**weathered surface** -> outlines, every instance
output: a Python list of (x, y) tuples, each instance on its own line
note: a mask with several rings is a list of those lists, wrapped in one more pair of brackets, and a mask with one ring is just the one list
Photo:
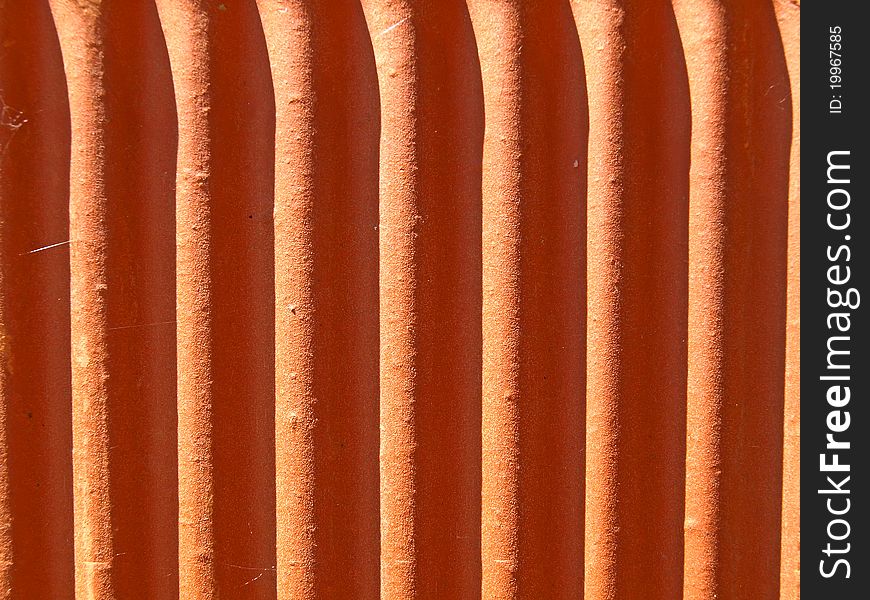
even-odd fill
[(0, 0), (0, 598), (488, 598), (686, 599), (799, 598), (799, 4), (785, 0), (338, 0), (329, 3), (300, 0)]

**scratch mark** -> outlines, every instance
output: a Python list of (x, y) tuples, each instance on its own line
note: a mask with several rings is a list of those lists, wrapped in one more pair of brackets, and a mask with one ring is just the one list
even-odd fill
[(240, 587), (244, 587), (256, 581), (262, 577), (268, 572), (272, 570), (271, 569), (267, 569), (248, 581), (242, 584)]
[(28, 254), (34, 254), (46, 250), (66, 245), (70, 244), (72, 240), (64, 241), (48, 245), (31, 250), (24, 253), (20, 254), (22, 256)]
[(402, 24), (410, 18), (406, 17), (390, 26), (378, 34), (378, 38), (379, 37), (388, 33), (394, 29)]
[(177, 320), (170, 320), (166, 321), (160, 321), (141, 324), (136, 324), (120, 326), (112, 327), (108, 328), (107, 331), (120, 330), (125, 329), (145, 327), (170, 324), (175, 324)]
[(266, 572), (275, 570), (275, 566), (260, 567), (252, 566), (248, 566), (224, 562), (218, 563), (224, 566), (245, 570), (260, 571), (266, 571)]

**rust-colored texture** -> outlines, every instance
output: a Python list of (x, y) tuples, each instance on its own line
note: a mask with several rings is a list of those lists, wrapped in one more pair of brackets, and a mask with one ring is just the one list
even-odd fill
[(787, 0), (26, 0), (0, 0), (0, 599), (426, 599), (751, 600), (799, 597), (799, 3)]

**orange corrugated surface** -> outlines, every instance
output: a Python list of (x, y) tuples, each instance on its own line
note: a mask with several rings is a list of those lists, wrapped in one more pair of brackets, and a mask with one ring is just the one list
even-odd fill
[(0, 598), (250, 598), (799, 599), (799, 3), (786, 0), (380, 0), (317, 2), (298, 0), (0, 0)]

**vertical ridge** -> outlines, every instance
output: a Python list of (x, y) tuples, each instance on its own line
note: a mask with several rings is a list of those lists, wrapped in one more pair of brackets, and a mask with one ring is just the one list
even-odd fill
[[(412, 18), (414, 7), (410, 1), (390, 4), (363, 3), (373, 44), (380, 88), (381, 112), (379, 229), (380, 327), (380, 446), (381, 597), (387, 600), (417, 597), (418, 568), (416, 541), (420, 525), (417, 507), (417, 470), (414, 458), (418, 440), (414, 409), (419, 387), (416, 376), (417, 319), (416, 315), (419, 272), (417, 268), (413, 229), (419, 215), (418, 162), (416, 140), (418, 134), (418, 67), (414, 58), (417, 20)], [(376, 37), (379, 32), (386, 31), (391, 35)]]
[(315, 432), (317, 425), (314, 372), (315, 352), (313, 268), (317, 257), (314, 253), (312, 213), (315, 196), (315, 128), (313, 7), (302, 3), (258, 2), (266, 38), (275, 88), (276, 119), (275, 246), (276, 301), (276, 465), (278, 597), (316, 599), (319, 564), (317, 560), (317, 480)]
[[(71, 334), (73, 389), (73, 466), (76, 533), (76, 595), (106, 599), (143, 591), (153, 598), (174, 596), (173, 566), (175, 510), (174, 441), (165, 432), (174, 430), (174, 325), (171, 219), (173, 200), (171, 171), (174, 160), (174, 127), (167, 65), (160, 63), (162, 40), (153, 7), (146, 4), (121, 12), (107, 5), (56, 1), (52, 7), (59, 23), (72, 117), (72, 145), (70, 207)], [(134, 51), (123, 47), (130, 33), (125, 27), (133, 28), (141, 41)], [(141, 81), (149, 85), (150, 95), (144, 100), (138, 87)]]
[(687, 447), (684, 597), (688, 598), (731, 597), (773, 598), (779, 595), (780, 524), (782, 505), (783, 410), (785, 359), (788, 164), (792, 117), (785, 61), (770, 2), (686, 0), (675, 5), (689, 76), (693, 115), (689, 236), (689, 305)]
[(478, 14), (476, 4), (471, 7), (483, 73), (487, 120), (484, 144), (485, 164), (483, 183), (486, 190), (483, 209), (483, 247), (485, 254), (483, 272), (483, 326), (485, 333), (483, 341), (484, 366), (483, 381), (483, 466), (482, 528), (483, 596), (493, 598), (518, 598), (518, 581), (520, 558), (520, 425), (518, 400), (521, 390), (519, 367), (521, 343), (520, 336), (521, 290), (518, 268), (521, 264), (521, 216), (518, 199), (522, 193), (520, 156), (523, 138), (513, 118), (520, 113), (522, 93), (518, 50), (522, 42), (520, 7), (516, 4), (505, 4), (502, 10), (494, 10), (490, 15)]
[(275, 397), (275, 343), (273, 226), (275, 110), (265, 39), (254, 0), (219, 3), (199, 1), (160, 1), (158, 5), (174, 76), (179, 125), (176, 210), (179, 491), (179, 561), (181, 597), (189, 598), (239, 597), (268, 598), (276, 596)]
[(470, 21), (463, 1), (432, 3), (415, 1), (396, 2), (372, 1), (363, 3), (377, 63), (381, 103), (380, 241), (381, 593), (384, 598), (474, 597), (480, 590), (480, 269), (480, 175), (483, 111), (479, 70)]
[(795, 93), (800, 87), (800, 7), (789, 1), (778, 0), (775, 4), (779, 33), (783, 43), (791, 93), (792, 119), (791, 152), (789, 170), (788, 211), (788, 269), (786, 325), (783, 475), (780, 577), (780, 594), (783, 599), (796, 600), (800, 598), (800, 221), (800, 93)]
[(377, 261), (378, 125), (378, 94), (374, 59), (361, 7), (355, 2), (313, 5), (302, 2), (259, 1), (260, 13), (269, 49), (276, 104), (275, 206), (276, 420), (278, 595), (283, 598), (347, 597), (374, 598), (379, 594), (378, 465), (378, 266)]
[(587, 299), (587, 334), (586, 593), (595, 598), (675, 598), (682, 589), (682, 540), (685, 434), (688, 186), (690, 119), (687, 77), (674, 16), (669, 1), (618, 1), (575, 4), (575, 18), (587, 59), (587, 89), (595, 101), (590, 104)]
[(214, 463), (212, 451), (212, 383), (213, 379), (211, 325), (212, 282), (209, 276), (211, 231), (208, 179), (211, 168), (209, 141), (209, 111), (211, 107), (208, 17), (197, 1), (180, 3), (157, 2), (172, 67), (179, 131), (176, 190), (176, 292), (178, 399), (179, 588), (181, 597), (206, 599), (217, 597), (216, 582), (214, 518)]
[(569, 3), (470, 2), (482, 71), (486, 118), (483, 162), (483, 477), (482, 522), (483, 597), (491, 598), (567, 598), (581, 595), (583, 587), (583, 475), (584, 347), (585, 193), (587, 118), (583, 62)]
[(70, 225), (73, 478), (74, 484), (76, 597), (110, 598), (115, 595), (112, 571), (115, 555), (110, 489), (109, 388), (109, 363), (107, 289), (107, 258), (109, 247), (106, 133), (107, 121), (105, 97), (105, 12), (100, 4), (80, 5), (76, 3), (54, 0), (51, 4), (57, 22), (62, 24), (59, 33), (68, 85), (72, 138), (70, 169)]

